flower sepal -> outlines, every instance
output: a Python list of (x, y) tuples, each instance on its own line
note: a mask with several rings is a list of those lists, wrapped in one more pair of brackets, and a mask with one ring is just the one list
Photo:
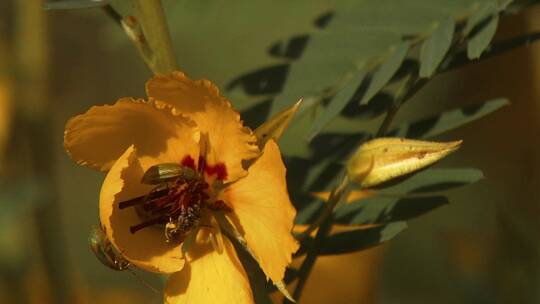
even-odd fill
[(271, 139), (277, 142), (281, 137), (288, 127), (293, 118), (299, 109), (301, 105), (303, 100), (301, 99), (290, 107), (276, 114), (269, 119), (254, 130), (254, 133), (257, 138), (257, 143), (260, 149), (263, 149), (267, 141)]

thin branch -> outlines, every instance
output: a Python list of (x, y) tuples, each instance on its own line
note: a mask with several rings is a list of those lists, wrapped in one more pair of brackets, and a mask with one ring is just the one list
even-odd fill
[(132, 15), (123, 16), (111, 5), (104, 6), (104, 12), (123, 28), (127, 36), (138, 50), (141, 57), (154, 74), (166, 74), (176, 70), (176, 62), (165, 14), (160, 0), (136, 0), (133, 5), (134, 9)]
[[(319, 254), (320, 250), (320, 246), (332, 228), (333, 222), (333, 211), (335, 206), (339, 205), (348, 194), (348, 190), (349, 180), (346, 172), (341, 172), (342, 177), (339, 184), (331, 191), (327, 204), (332, 207), (326, 209), (330, 212), (325, 212), (325, 217), (321, 217), (322, 222), (321, 225), (316, 227), (312, 224), (313, 230), (319, 228), (313, 242), (311, 242), (307, 251), (307, 255), (299, 271), (298, 282), (293, 294), (293, 298), (297, 301), (299, 300), (308, 278)], [(282, 303), (291, 303), (286, 297)], [(309, 236), (308, 232), (307, 236)]]
[(392, 106), (388, 111), (382, 123), (376, 133), (375, 137), (382, 137), (386, 135), (390, 126), (401, 106), (404, 103), (415, 95), (427, 82), (429, 78), (425, 78), (419, 79), (410, 75), (409, 75), (402, 86), (402, 87), (398, 89), (394, 102)]
[(152, 55), (150, 67), (154, 73), (168, 73), (174, 71), (176, 68), (176, 61), (172, 47), (172, 43), (161, 0), (139, 0), (135, 2), (135, 18), (137, 18), (142, 27), (142, 32), (150, 49), (152, 50)]

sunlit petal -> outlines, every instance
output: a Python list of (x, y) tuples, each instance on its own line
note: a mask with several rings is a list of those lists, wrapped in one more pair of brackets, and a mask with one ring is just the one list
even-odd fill
[(233, 211), (231, 220), (239, 225), (249, 246), (256, 255), (260, 265), (267, 276), (275, 282), (279, 282), (283, 279), (286, 266), (291, 262), (293, 253), (298, 249), (298, 245), (291, 233), (296, 212), (290, 201), (287, 190), (285, 175), (286, 171), (277, 144), (271, 139), (266, 145), (262, 156), (249, 168), (247, 176), (227, 188), (223, 194), (223, 199), (231, 204)]
[(222, 239), (223, 249), (219, 253), (210, 242), (200, 243), (193, 244), (190, 249), (190, 261), (186, 263), (182, 271), (172, 275), (167, 282), (164, 292), (165, 299), (165, 303), (172, 304), (204, 303), (221, 304), (236, 303), (234, 304), (254, 303), (248, 279), (242, 265), (239, 260), (231, 243), (228, 239), (218, 235)]
[(70, 119), (66, 126), (64, 141), (65, 148), (72, 158), (80, 164), (104, 171), (108, 170), (130, 145), (135, 145), (144, 167), (158, 159), (164, 162), (178, 162), (187, 154), (198, 157), (198, 147), (199, 134), (196, 130), (194, 122), (176, 113), (171, 106), (162, 102), (135, 100), (128, 98), (123, 98), (113, 105), (95, 106), (85, 113)]
[(148, 96), (171, 104), (181, 113), (187, 116), (195, 122), (202, 133), (208, 134), (210, 147), (208, 151), (207, 160), (209, 164), (224, 163), (227, 169), (227, 181), (235, 180), (244, 175), (245, 171), (242, 165), (242, 160), (252, 159), (258, 156), (259, 150), (256, 143), (257, 139), (251, 130), (243, 125), (239, 113), (232, 109), (230, 102), (221, 96), (217, 87), (207, 80), (201, 80), (193, 81), (180, 72), (175, 72), (166, 76), (156, 76), (147, 83), (146, 87)]
[(141, 184), (140, 181), (144, 171), (137, 157), (137, 153), (134, 146), (130, 146), (125, 152), (114, 164), (108, 173), (103, 184), (100, 195), (100, 219), (105, 229), (107, 236), (116, 248), (133, 264), (148, 271), (170, 273), (181, 270), (184, 264), (182, 252), (179, 244), (166, 242), (163, 230), (158, 227), (143, 229), (132, 235), (129, 228), (141, 222), (141, 219), (134, 208), (119, 209), (118, 203), (150, 192), (151, 187)]

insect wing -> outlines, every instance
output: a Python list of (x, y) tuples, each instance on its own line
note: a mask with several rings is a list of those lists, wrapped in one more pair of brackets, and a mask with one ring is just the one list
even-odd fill
[(156, 185), (172, 180), (176, 178), (180, 178), (186, 180), (192, 180), (198, 178), (198, 173), (194, 170), (189, 167), (181, 165), (174, 163), (164, 163), (162, 164), (154, 165), (147, 170), (143, 176), (142, 183), (152, 185)]
[(178, 177), (182, 176), (183, 170), (184, 170), (184, 166), (178, 164), (170, 163), (166, 163), (155, 165), (149, 168), (144, 174), (142, 179), (142, 183), (152, 185), (156, 185), (170, 180)]

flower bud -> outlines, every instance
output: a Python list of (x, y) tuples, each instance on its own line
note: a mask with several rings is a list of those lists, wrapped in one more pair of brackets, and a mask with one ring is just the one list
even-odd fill
[(347, 163), (347, 169), (350, 179), (364, 187), (370, 187), (413, 172), (429, 166), (459, 148), (462, 141), (456, 141), (443, 143), (405, 139), (401, 138), (378, 138), (367, 142), (359, 147), (352, 157)]

